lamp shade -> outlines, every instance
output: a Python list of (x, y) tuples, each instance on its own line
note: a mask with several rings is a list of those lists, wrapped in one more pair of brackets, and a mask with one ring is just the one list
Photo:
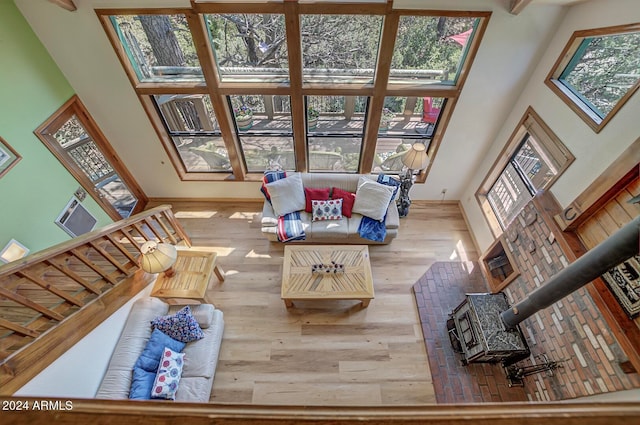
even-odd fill
[(414, 143), (411, 147), (405, 154), (402, 158), (402, 162), (408, 169), (415, 170), (420, 170), (425, 168), (428, 164), (429, 158), (426, 152), (426, 146), (422, 143)]
[(154, 241), (146, 241), (141, 247), (140, 267), (145, 271), (149, 273), (159, 273), (169, 269), (175, 264), (177, 257), (177, 250), (173, 245), (165, 243), (158, 243)]

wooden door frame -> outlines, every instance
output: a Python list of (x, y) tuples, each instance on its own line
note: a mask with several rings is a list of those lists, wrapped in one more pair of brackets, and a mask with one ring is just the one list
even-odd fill
[(113, 220), (122, 220), (121, 216), (113, 206), (100, 197), (94, 185), (76, 165), (70, 162), (66, 151), (48, 134), (52, 128), (59, 128), (74, 115), (78, 118), (87, 132), (116, 172), (138, 201), (131, 213), (132, 215), (142, 211), (148, 202), (148, 198), (133, 176), (128, 170), (77, 95), (73, 95), (70, 99), (65, 102), (62, 106), (34, 131), (35, 134), (67, 170)]

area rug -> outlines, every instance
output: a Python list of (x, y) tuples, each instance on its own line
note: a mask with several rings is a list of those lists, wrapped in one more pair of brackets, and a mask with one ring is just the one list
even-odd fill
[(640, 256), (636, 255), (616, 266), (601, 276), (629, 317), (633, 319), (640, 315)]

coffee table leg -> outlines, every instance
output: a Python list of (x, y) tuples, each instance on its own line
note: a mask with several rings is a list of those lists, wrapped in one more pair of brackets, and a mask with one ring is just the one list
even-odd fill
[(288, 308), (293, 307), (293, 303), (292, 300), (286, 299), (284, 301), (286, 308)]
[(214, 268), (214, 272), (219, 280), (219, 281), (224, 282), (225, 278), (225, 272), (220, 267), (216, 265)]
[(370, 302), (370, 299), (363, 299), (362, 301), (361, 299), (361, 304), (362, 308), (367, 308)]

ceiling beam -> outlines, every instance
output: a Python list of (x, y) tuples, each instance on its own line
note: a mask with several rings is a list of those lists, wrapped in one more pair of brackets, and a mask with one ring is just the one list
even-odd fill
[(59, 6), (69, 11), (74, 11), (77, 9), (75, 5), (72, 0), (50, 0), (48, 1)]
[(511, 0), (510, 3), (509, 13), (516, 15), (520, 13), (532, 0)]

